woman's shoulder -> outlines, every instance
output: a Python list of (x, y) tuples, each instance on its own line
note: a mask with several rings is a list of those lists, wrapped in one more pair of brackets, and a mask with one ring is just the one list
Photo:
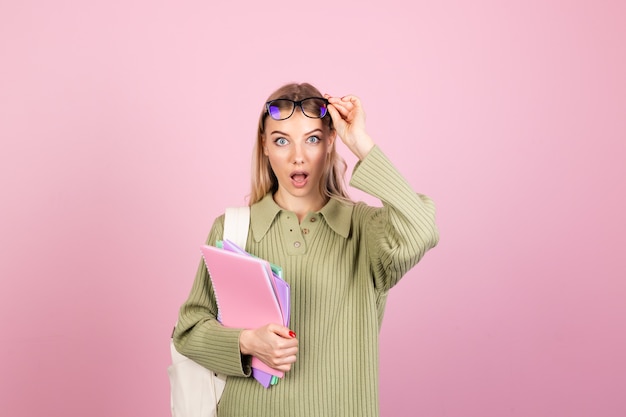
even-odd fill
[(351, 219), (351, 223), (354, 225), (364, 225), (366, 226), (369, 221), (380, 213), (383, 208), (381, 207), (375, 206), (363, 201), (358, 201), (353, 204), (353, 207)]
[(369, 213), (380, 209), (383, 207), (377, 206), (375, 206), (363, 201), (358, 201), (353, 204), (353, 212), (356, 212), (356, 214)]

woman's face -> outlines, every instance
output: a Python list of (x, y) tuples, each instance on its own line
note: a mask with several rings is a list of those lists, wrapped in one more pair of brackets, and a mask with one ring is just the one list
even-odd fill
[(326, 159), (332, 148), (335, 138), (335, 133), (322, 123), (322, 119), (309, 118), (297, 107), (290, 118), (278, 121), (268, 117), (265, 121), (265, 132), (263, 136), (263, 149), (278, 180), (279, 186), (275, 199), (284, 203), (291, 201), (295, 198), (306, 199), (310, 204), (317, 205), (325, 198), (320, 194), (319, 184), (324, 172)]

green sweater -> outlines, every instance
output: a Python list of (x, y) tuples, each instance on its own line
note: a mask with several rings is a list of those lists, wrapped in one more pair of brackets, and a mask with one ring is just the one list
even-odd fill
[[(366, 417), (379, 415), (378, 392), (378, 338), (388, 292), (438, 241), (438, 233), (434, 220), (434, 205), (429, 198), (415, 193), (379, 149), (375, 147), (354, 169), (350, 184), (380, 199), (384, 207), (372, 207), (362, 203), (348, 204), (332, 199), (319, 212), (309, 213), (300, 224), (295, 214), (281, 209), (269, 194), (251, 207), (251, 223), (246, 250), (283, 268), (285, 280), (290, 283), (292, 304), (290, 328), (298, 334), (299, 348), (296, 362), (277, 385), (266, 389), (250, 376), (250, 357), (239, 354), (239, 329), (225, 328), (215, 320), (217, 309), (209, 275), (201, 260), (189, 299), (182, 305), (174, 340), (177, 350), (208, 368), (228, 376), (226, 387), (218, 407), (218, 417)], [(224, 217), (220, 215), (214, 223), (206, 243), (213, 244), (222, 238)]]

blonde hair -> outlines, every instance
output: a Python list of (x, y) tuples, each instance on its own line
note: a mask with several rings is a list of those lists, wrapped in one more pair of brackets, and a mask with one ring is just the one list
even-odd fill
[[(278, 181), (271, 167), (269, 160), (263, 151), (263, 138), (267, 113), (264, 105), (259, 118), (257, 137), (253, 152), (252, 165), (251, 192), (249, 198), (249, 206), (259, 201), (269, 192), (275, 193), (278, 189)], [(320, 182), (320, 194), (329, 198), (336, 198), (345, 202), (352, 202), (347, 193), (344, 178), (347, 167), (345, 160), (336, 152), (334, 144), (325, 161), (325, 169)], [(278, 99), (288, 99), (297, 101), (310, 97), (322, 97), (320, 91), (309, 83), (290, 83), (281, 87), (268, 97), (267, 101)], [(334, 128), (330, 114), (320, 120), (332, 132)]]

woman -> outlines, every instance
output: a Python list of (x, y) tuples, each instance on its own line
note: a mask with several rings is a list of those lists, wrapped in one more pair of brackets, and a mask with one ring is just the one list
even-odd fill
[[(283, 268), (284, 276), (291, 286), (291, 329), (271, 322), (259, 329), (235, 329), (222, 327), (216, 320), (217, 307), (207, 271), (202, 261), (190, 295), (182, 307), (174, 338), (176, 349), (211, 370), (230, 376), (217, 410), (220, 417), (307, 417), (378, 416), (378, 337), (388, 292), (439, 240), (434, 220), (434, 205), (429, 198), (415, 193), (374, 143), (365, 130), (365, 114), (358, 98), (322, 96), (316, 88), (308, 84), (287, 84), (270, 96), (260, 116), (254, 159), (251, 199), (251, 221), (246, 250)], [(349, 201), (342, 180), (346, 165), (334, 149), (337, 135), (359, 159), (351, 179), (351, 185), (381, 199), (383, 208)], [(255, 356), (271, 367), (285, 372), (284, 379), (267, 390), (250, 377), (250, 356)], [(207, 241), (211, 245), (222, 238), (224, 217), (215, 220)]]

